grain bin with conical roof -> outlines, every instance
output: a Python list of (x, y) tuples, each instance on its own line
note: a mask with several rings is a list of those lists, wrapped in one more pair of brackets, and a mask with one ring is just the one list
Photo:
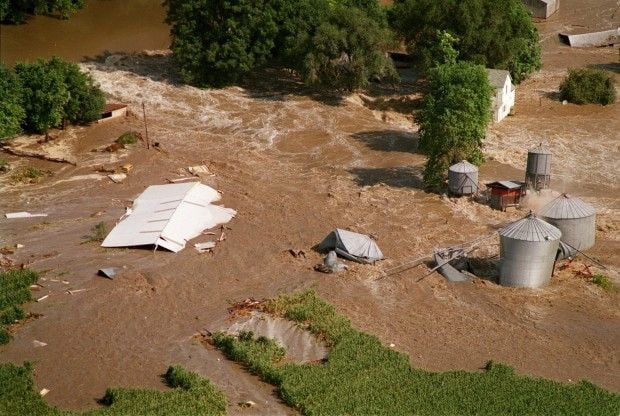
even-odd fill
[(448, 178), (449, 190), (451, 194), (459, 196), (464, 195), (470, 195), (476, 193), (478, 189), (478, 168), (474, 165), (464, 160), (449, 167)]
[(529, 150), (528, 152), (525, 181), (528, 188), (536, 190), (547, 189), (550, 187), (551, 171), (551, 153), (541, 142), (539, 145)]
[(501, 263), (500, 268), (500, 284), (504, 286), (529, 287), (534, 288), (544, 286), (551, 278), (561, 235), (561, 231), (552, 225), (538, 218), (531, 213), (524, 218), (510, 224), (499, 230)]
[(564, 251), (563, 256), (566, 257), (576, 255), (576, 250), (584, 250), (593, 246), (595, 242), (595, 210), (592, 206), (577, 198), (567, 194), (563, 194), (545, 206), (539, 211), (539, 216), (562, 231), (562, 236), (561, 241), (569, 246)]

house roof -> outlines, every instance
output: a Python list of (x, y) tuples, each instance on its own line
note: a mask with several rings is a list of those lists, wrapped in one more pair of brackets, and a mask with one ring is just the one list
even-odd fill
[(105, 113), (128, 107), (124, 104), (110, 103), (108, 105), (107, 103), (105, 107), (102, 112), (103, 113)]
[(160, 246), (177, 253), (184, 248), (187, 241), (200, 235), (203, 230), (228, 222), (235, 216), (236, 212), (232, 209), (212, 204), (212, 202), (219, 200), (220, 196), (216, 190), (198, 182), (180, 184), (154, 185), (147, 188), (134, 202), (132, 211), (125, 215), (108, 235), (102, 243), (102, 247), (122, 247), (148, 245)]
[(487, 67), (487, 72), (490, 84), (496, 88), (503, 88), (507, 77), (510, 79), (510, 74), (508, 70), (488, 69)]
[(559, 240), (561, 237), (561, 231), (552, 225), (536, 217), (534, 214), (530, 213), (526, 217), (514, 222), (499, 230), (500, 236), (506, 237), (517, 240), (536, 242)]
[(510, 189), (517, 189), (522, 187), (524, 185), (520, 182), (514, 181), (498, 181), (486, 184), (487, 187), (497, 188)]
[(586, 203), (578, 198), (565, 194), (563, 194), (552, 201), (541, 209), (539, 213), (540, 216), (552, 219), (575, 219), (589, 217), (595, 214), (595, 209), (591, 205)]
[(460, 173), (469, 173), (478, 172), (478, 168), (474, 165), (465, 160), (462, 161), (451, 166), (449, 168), (450, 171)]

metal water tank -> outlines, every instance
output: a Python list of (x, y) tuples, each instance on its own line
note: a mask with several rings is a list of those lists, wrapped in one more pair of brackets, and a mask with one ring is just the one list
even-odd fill
[(572, 256), (576, 254), (576, 250), (584, 250), (593, 246), (595, 242), (595, 210), (593, 206), (577, 198), (567, 194), (563, 194), (545, 206), (539, 211), (539, 216), (562, 231), (562, 236), (561, 241), (569, 246), (564, 255)]
[(531, 211), (529, 215), (499, 230), (500, 240), (500, 254), (501, 258), (499, 283), (504, 286), (511, 286), (536, 288), (547, 284), (551, 277), (561, 236), (561, 231), (552, 225), (538, 218)]
[(448, 180), (449, 190), (451, 194), (459, 196), (464, 195), (468, 195), (476, 193), (478, 189), (478, 167), (464, 160), (449, 167)]
[(528, 151), (525, 182), (527, 187), (535, 190), (548, 189), (550, 185), (551, 161), (551, 153), (541, 142), (539, 145), (533, 148)]

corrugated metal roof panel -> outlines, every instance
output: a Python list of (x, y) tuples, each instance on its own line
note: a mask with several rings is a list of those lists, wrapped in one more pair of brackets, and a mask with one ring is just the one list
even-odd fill
[(524, 185), (523, 184), (519, 182), (509, 181), (498, 181), (486, 184), (487, 187), (499, 187), (496, 185), (498, 185), (506, 189), (515, 189), (520, 188)]
[(477, 172), (478, 168), (474, 165), (465, 160), (462, 161), (451, 166), (449, 168), (450, 171), (461, 173), (470, 173)]
[(565, 194), (563, 194), (543, 207), (539, 212), (539, 216), (555, 219), (574, 219), (588, 217), (594, 215), (595, 211), (594, 207), (578, 198)]
[(534, 214), (530, 213), (529, 215), (522, 219), (512, 223), (499, 230), (499, 234), (502, 236), (514, 239), (534, 242), (538, 242), (554, 240), (559, 240), (561, 237), (561, 231), (557, 228), (546, 222), (536, 217)]

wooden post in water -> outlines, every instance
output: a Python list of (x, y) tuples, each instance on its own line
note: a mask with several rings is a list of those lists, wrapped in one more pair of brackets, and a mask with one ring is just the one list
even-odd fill
[(144, 102), (142, 102), (143, 115), (144, 121), (145, 133), (145, 137), (147, 149), (150, 149), (150, 142), (148, 134), (147, 121), (146, 117), (145, 106)]

